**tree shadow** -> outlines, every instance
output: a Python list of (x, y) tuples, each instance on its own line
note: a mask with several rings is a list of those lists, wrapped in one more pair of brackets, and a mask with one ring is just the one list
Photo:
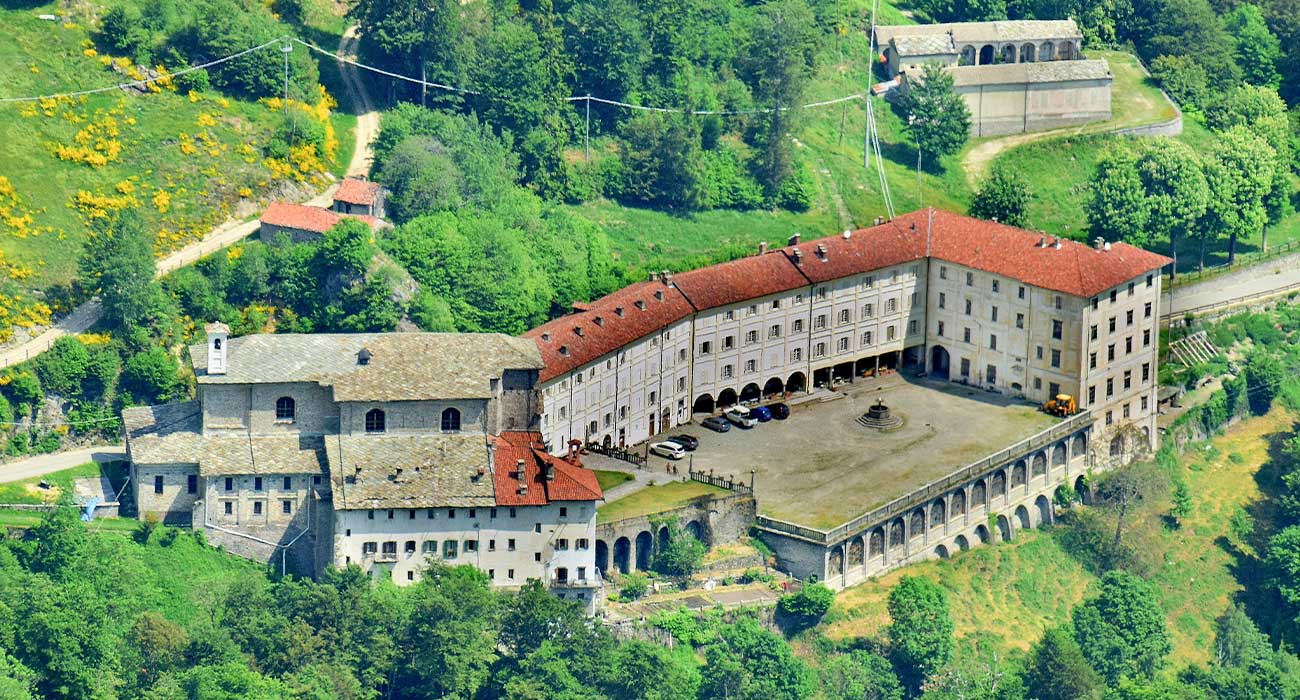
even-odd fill
[(1254, 553), (1246, 551), (1221, 535), (1215, 543), (1234, 559), (1228, 567), (1234, 578), (1243, 588), (1234, 597), (1256, 625), (1276, 643), (1290, 627), (1289, 617), (1278, 613), (1285, 607), (1275, 587), (1269, 584), (1270, 575), (1262, 558), (1267, 550), (1268, 542), (1284, 522), (1279, 498), (1286, 492), (1282, 477), (1295, 465), (1284, 450), (1285, 441), (1291, 436), (1290, 432), (1280, 431), (1268, 436), (1267, 460), (1256, 473), (1254, 477), (1262, 497), (1244, 508), (1254, 525), (1244, 542)]

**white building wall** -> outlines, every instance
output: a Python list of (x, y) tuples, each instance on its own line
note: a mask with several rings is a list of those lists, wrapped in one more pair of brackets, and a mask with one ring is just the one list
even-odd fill
[(1152, 273), (1131, 280), (1085, 301), (1080, 335), (1084, 351), (1080, 353), (1079, 372), (1081, 378), (1080, 405), (1090, 407), (1098, 419), (1096, 447), (1104, 453), (1115, 430), (1122, 425), (1131, 424), (1149, 440), (1155, 435), (1158, 385), (1156, 377), (1158, 373), (1160, 274)]

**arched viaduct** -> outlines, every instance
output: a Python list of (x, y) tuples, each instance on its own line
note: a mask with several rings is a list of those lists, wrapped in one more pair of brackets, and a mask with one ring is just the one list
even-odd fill
[(1083, 477), (1095, 460), (1090, 459), (1093, 417), (1085, 412), (1010, 447), (831, 530), (819, 530), (758, 515), (757, 525), (777, 554), (778, 567), (804, 579), (815, 577), (834, 589), (842, 588), (904, 565), (928, 559), (942, 558), (985, 542), (1013, 540), (1019, 531), (1051, 522), (1055, 518), (1054, 504), (1057, 493), (1064, 489), (1083, 489)]

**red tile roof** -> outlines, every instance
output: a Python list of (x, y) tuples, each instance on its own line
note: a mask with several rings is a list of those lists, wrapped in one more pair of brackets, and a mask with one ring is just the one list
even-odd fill
[(261, 224), (314, 232), (323, 234), (344, 218), (354, 218), (362, 221), (374, 228), (380, 223), (378, 219), (364, 215), (349, 215), (337, 213), (326, 209), (293, 203), (275, 202), (267, 207), (260, 219)]
[(545, 366), (540, 375), (541, 381), (547, 381), (674, 323), (692, 314), (694, 309), (675, 287), (660, 281), (649, 281), (633, 284), (590, 303), (574, 304), (579, 311), (553, 320), (525, 333), (524, 337), (533, 338), (542, 354)]
[(809, 285), (809, 280), (783, 256), (775, 253), (766, 253), (677, 274), (672, 281), (698, 311), (741, 302)]
[(1155, 271), (1172, 262), (1170, 258), (1123, 243), (1112, 243), (1107, 251), (1080, 243), (1062, 239), (1057, 247), (1050, 244), (1053, 238), (1046, 237), (1050, 245), (1039, 247), (1043, 235), (1022, 229), (939, 210), (911, 212), (903, 218), (916, 223), (918, 232), (924, 232), (933, 216), (929, 246), (932, 257), (1022, 281), (1031, 285), (1080, 297), (1090, 297), (1147, 273)]
[(344, 178), (334, 196), (334, 200), (351, 204), (367, 206), (373, 205), (376, 201), (380, 187), (377, 183), (353, 178)]
[[(698, 311), (741, 302), (817, 283), (930, 257), (1015, 279), (1043, 288), (1087, 298), (1169, 264), (1169, 258), (1122, 243), (1114, 243), (1104, 252), (1074, 241), (1062, 240), (1059, 247), (1038, 245), (1043, 235), (1026, 230), (934, 209), (911, 212), (874, 227), (786, 247), (724, 263), (677, 274), (667, 284), (661, 281), (637, 283), (589, 304), (573, 304), (578, 312), (558, 318), (523, 334), (538, 343), (545, 365), (540, 378), (544, 383)], [(644, 312), (634, 307), (636, 299), (646, 303)], [(623, 307), (624, 317), (613, 314), (616, 307)], [(654, 298), (654, 291), (663, 291), (662, 301)]]
[[(543, 445), (541, 433), (518, 431), (505, 431), (496, 439), (494, 454), (494, 482), (496, 503), (502, 506), (539, 506), (558, 501), (597, 501), (603, 498), (603, 493), (593, 472), (569, 461), (549, 454)], [(528, 486), (524, 494), (519, 491), (520, 481), (517, 477), (517, 464), (521, 459), (524, 465), (524, 478), (522, 482)], [(550, 464), (555, 478), (547, 480), (544, 474), (544, 466)]]

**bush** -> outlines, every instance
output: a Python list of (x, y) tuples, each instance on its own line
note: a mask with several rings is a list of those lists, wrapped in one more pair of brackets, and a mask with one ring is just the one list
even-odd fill
[(655, 570), (668, 575), (677, 576), (689, 576), (697, 570), (706, 551), (705, 544), (679, 527), (674, 520), (666, 524), (668, 532), (667, 542), (655, 555), (653, 565)]
[(138, 543), (143, 545), (148, 543), (153, 533), (159, 527), (159, 522), (158, 517), (152, 514), (147, 514), (136, 526), (132, 533), (132, 538)]
[(817, 624), (829, 609), (834, 599), (834, 593), (822, 583), (804, 585), (798, 593), (788, 594), (780, 598), (777, 605), (777, 611), (783, 622), (783, 627), (791, 628), (795, 631), (807, 628)]
[(648, 579), (645, 575), (637, 573), (631, 573), (622, 577), (622, 585), (620, 589), (620, 595), (624, 601), (636, 600), (645, 596), (649, 589), (649, 583)]
[(810, 177), (804, 169), (796, 167), (794, 171), (781, 184), (772, 202), (774, 206), (794, 212), (805, 212), (811, 207), (813, 192), (813, 184)]
[(1152, 76), (1177, 104), (1186, 109), (1202, 109), (1210, 95), (1209, 80), (1208, 73), (1199, 63), (1185, 56), (1164, 55), (1156, 58), (1151, 65)]
[(127, 54), (135, 58), (147, 59), (149, 57), (140, 55), (148, 46), (150, 39), (149, 31), (144, 27), (143, 18), (139, 9), (133, 4), (120, 4), (109, 8), (102, 18), (99, 35), (104, 44), (116, 52)]
[(176, 359), (162, 347), (154, 347), (132, 356), (128, 361), (122, 377), (123, 385), (137, 400), (153, 403), (163, 402), (170, 398), (180, 383), (177, 375), (178, 367)]

